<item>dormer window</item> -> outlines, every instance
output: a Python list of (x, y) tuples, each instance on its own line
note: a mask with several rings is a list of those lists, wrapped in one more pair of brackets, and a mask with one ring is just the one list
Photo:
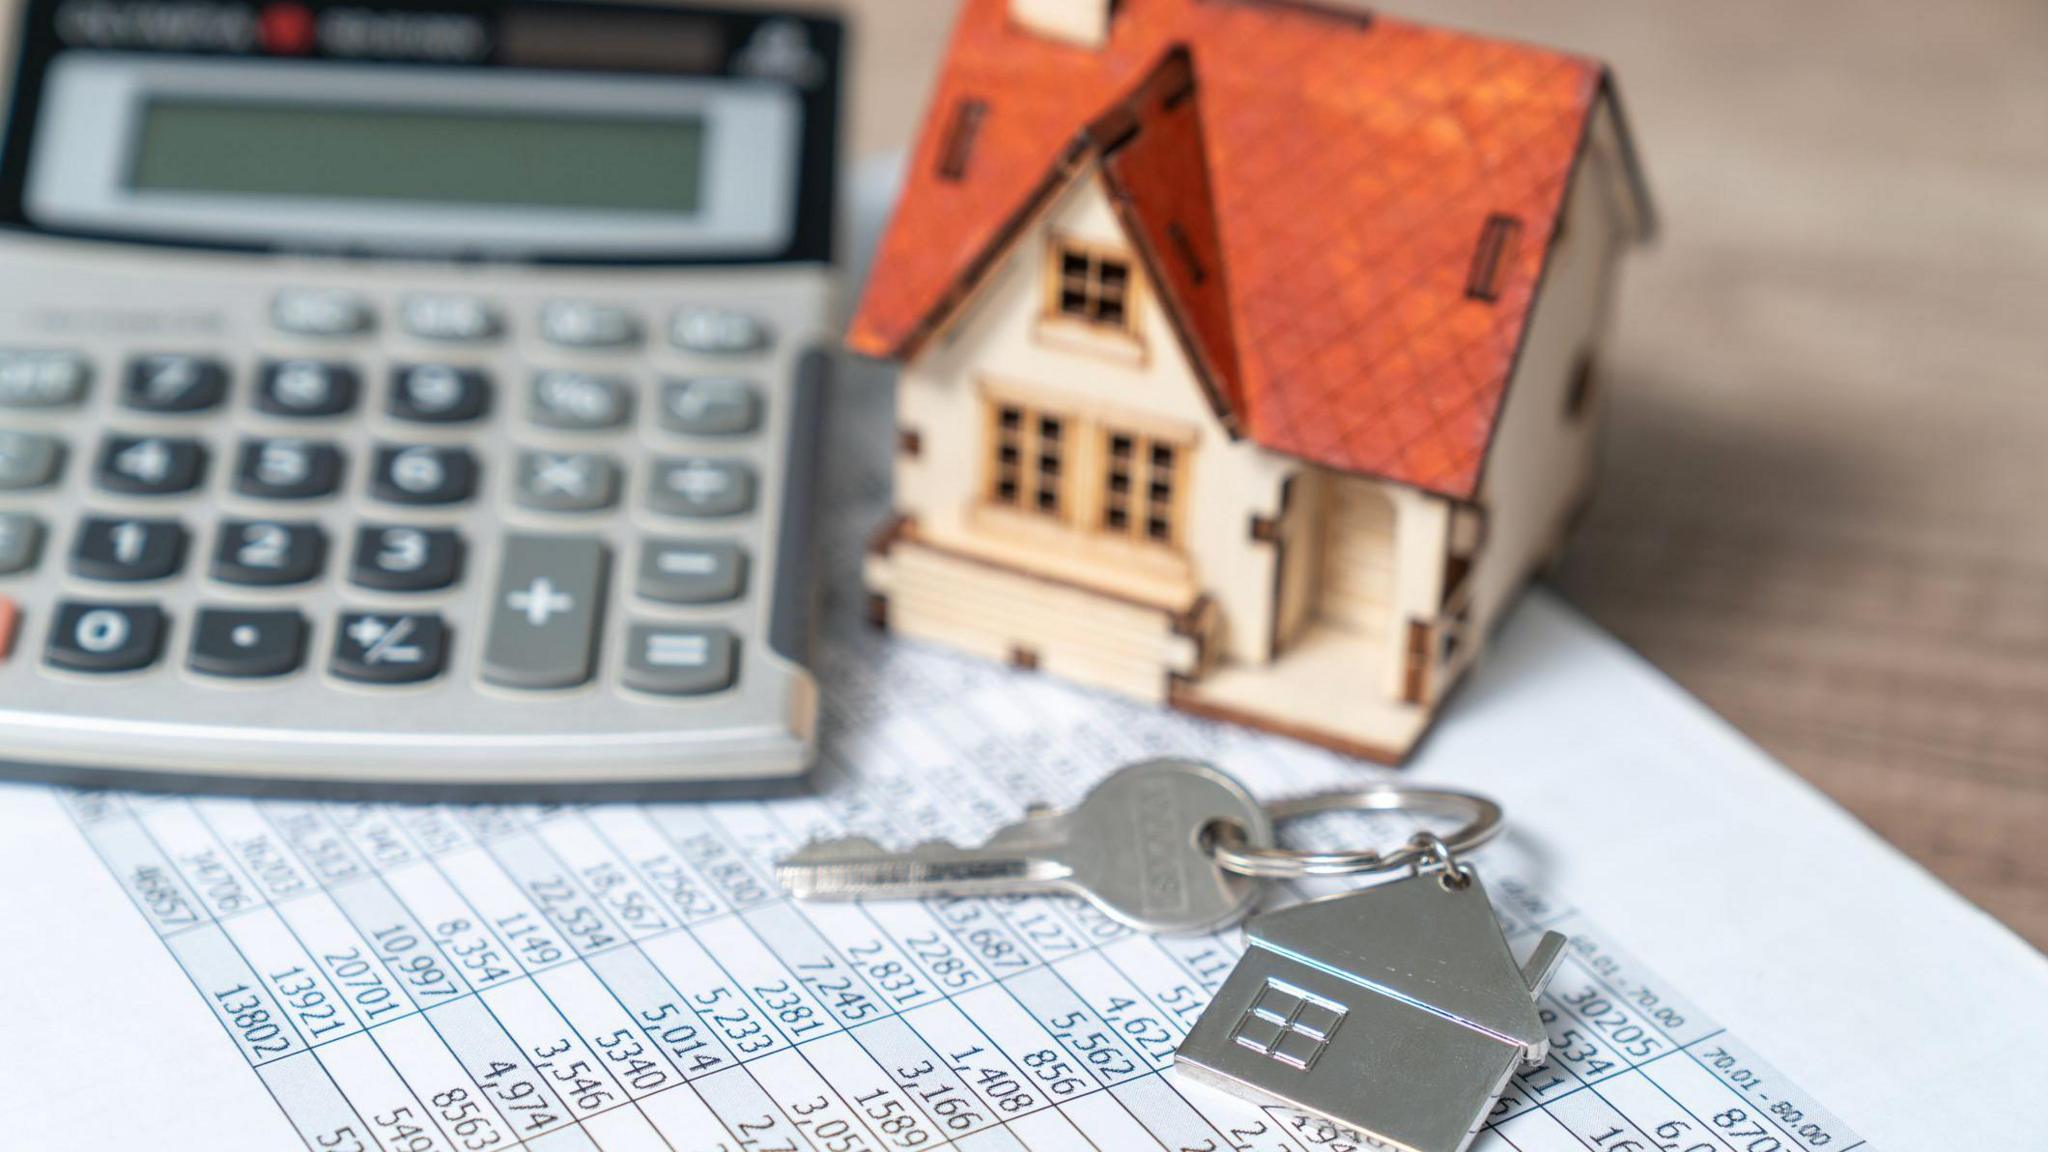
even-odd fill
[(1120, 252), (1062, 239), (1055, 244), (1054, 312), (1060, 316), (1119, 331), (1129, 331), (1133, 325), (1130, 303), (1132, 280), (1131, 260)]

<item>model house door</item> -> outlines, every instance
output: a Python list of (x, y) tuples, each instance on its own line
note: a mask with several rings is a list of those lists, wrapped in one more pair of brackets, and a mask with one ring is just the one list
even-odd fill
[(1320, 614), (1325, 623), (1336, 628), (1374, 638), (1388, 637), (1393, 624), (1395, 507), (1375, 481), (1348, 477), (1336, 479), (1332, 486), (1325, 547), (1325, 566)]

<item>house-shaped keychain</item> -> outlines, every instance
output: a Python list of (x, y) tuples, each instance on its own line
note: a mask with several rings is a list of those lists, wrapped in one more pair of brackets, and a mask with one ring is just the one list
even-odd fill
[(1468, 872), (1461, 886), (1445, 873), (1427, 874), (1266, 914), (1247, 926), (1250, 947), (1176, 1054), (1175, 1069), (1198, 1080), (1259, 1102), (1316, 1113), (1388, 1146), (1410, 1152), (1464, 1152), (1514, 1073), (1548, 1059), (1549, 1040), (1535, 1003), (1562, 958), (1565, 937), (1546, 932), (1525, 965), (1515, 964), (1481, 881)]
[(870, 618), (888, 630), (1219, 719), (1261, 726), (1376, 760), (1404, 759), (1529, 577), (1555, 556), (1588, 497), (1603, 404), (1598, 366), (1623, 254), (1651, 231), (1651, 213), (1613, 83), (1599, 62), (1331, 4), (1296, 0), (965, 0), (906, 181), (848, 340), (854, 351), (899, 362), (894, 515), (867, 558)]

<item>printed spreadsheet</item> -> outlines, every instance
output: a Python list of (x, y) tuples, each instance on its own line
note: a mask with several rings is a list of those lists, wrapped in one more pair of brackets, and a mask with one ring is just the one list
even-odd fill
[[(770, 863), (810, 837), (860, 831), (901, 845), (936, 834), (973, 841), (1038, 800), (1070, 804), (1108, 767), (1155, 754), (1199, 754), (1255, 775), (1261, 795), (1295, 794), (1357, 778), (1358, 769), (1316, 751), (1100, 699), (963, 660), (844, 634), (833, 644), (829, 754), (815, 798), (710, 805), (415, 807), (73, 793), (67, 809), (152, 927), (310, 1148), (418, 1152), (512, 1148), (758, 1152), (916, 1149), (1307, 1150), (1357, 1147), (1350, 1135), (1312, 1118), (1253, 1106), (1169, 1076), (1173, 1051), (1241, 950), (1238, 934), (1157, 939), (1120, 927), (1078, 900), (1053, 896), (803, 906), (780, 897)], [(1520, 880), (1512, 844), (1477, 855), (1518, 955), (1548, 928), (1571, 936), (1570, 956), (1542, 1002), (1554, 1050), (1547, 1066), (1516, 1078), (1475, 1149), (1533, 1152), (1850, 1152), (1864, 1146), (1853, 1133), (1572, 909)], [(1307, 828), (1314, 842), (1389, 841), (1402, 831), (1382, 818), (1339, 815)], [(1331, 893), (1339, 883), (1295, 885), (1280, 900)]]

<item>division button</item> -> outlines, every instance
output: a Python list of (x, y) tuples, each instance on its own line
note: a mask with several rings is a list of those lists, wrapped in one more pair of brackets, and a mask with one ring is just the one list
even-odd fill
[(407, 297), (401, 306), (400, 318), (402, 326), (409, 335), (422, 340), (452, 343), (472, 343), (491, 340), (503, 332), (502, 316), (498, 309), (483, 299), (475, 296), (422, 294)]
[(665, 429), (682, 434), (709, 437), (742, 435), (754, 431), (761, 421), (761, 402), (758, 390), (747, 381), (733, 378), (693, 378), (665, 382), (662, 387), (660, 422)]
[(420, 593), (445, 589), (455, 584), (460, 576), (463, 552), (460, 536), (452, 530), (370, 525), (360, 529), (356, 537), (350, 572), (351, 583), (369, 590), (398, 593)]
[(490, 683), (509, 688), (543, 690), (571, 688), (588, 682), (594, 674), (608, 561), (604, 547), (595, 540), (515, 535), (507, 538), (486, 643), (484, 678)]
[(732, 543), (670, 540), (649, 540), (642, 546), (636, 584), (637, 594), (646, 599), (666, 604), (693, 605), (727, 602), (738, 598), (744, 590), (747, 557), (738, 545)]
[(22, 432), (0, 430), (0, 492), (23, 491), (44, 487), (54, 482), (63, 462), (64, 450), (60, 441), (51, 436)]
[(204, 675), (234, 679), (256, 679), (283, 676), (297, 670), (303, 662), (307, 626), (303, 617), (294, 611), (250, 611), (202, 609), (194, 624), (189, 661), (190, 669)]
[(240, 450), (235, 480), (235, 491), (247, 497), (270, 500), (307, 500), (331, 496), (339, 489), (342, 469), (342, 455), (334, 444), (296, 439), (258, 439), (244, 441)]
[(521, 506), (538, 511), (568, 513), (602, 511), (617, 503), (620, 482), (620, 467), (612, 458), (594, 453), (568, 453), (527, 450), (520, 455), (514, 496)]
[(420, 445), (407, 447), (384, 446), (377, 449), (370, 487), (371, 495), (378, 500), (396, 504), (421, 506), (459, 503), (473, 497), (476, 488), (477, 468), (475, 457), (465, 448)]
[(375, 315), (368, 301), (358, 294), (343, 290), (301, 290), (280, 291), (272, 300), (271, 315), (273, 324), (281, 331), (296, 335), (328, 338), (358, 335), (369, 331), (375, 324)]
[(161, 654), (166, 625), (162, 609), (146, 605), (112, 605), (72, 602), (58, 604), (46, 643), (45, 662), (54, 668), (81, 673), (106, 674), (140, 671), (155, 663)]
[(89, 364), (83, 357), (73, 353), (14, 350), (0, 350), (0, 408), (37, 409), (74, 407), (82, 403), (91, 374)]
[(416, 613), (345, 613), (339, 617), (330, 671), (340, 679), (362, 684), (395, 685), (424, 682), (440, 675), (446, 667), (449, 631), (439, 615)]
[(213, 578), (224, 583), (254, 587), (280, 587), (309, 583), (320, 576), (325, 566), (328, 543), (325, 533), (317, 524), (229, 520), (220, 523), (211, 570)]
[(627, 422), (633, 409), (633, 389), (623, 377), (568, 371), (552, 370), (539, 373), (533, 380), (528, 416), (535, 425), (567, 431), (591, 431), (615, 428)]
[(636, 626), (630, 629), (624, 683), (629, 689), (662, 696), (694, 696), (723, 691), (735, 682), (738, 644), (732, 632), (722, 628)]
[(166, 496), (186, 493), (200, 486), (206, 472), (207, 450), (199, 441), (193, 439), (110, 435), (103, 442), (96, 472), (97, 484), (106, 491), (133, 496)]
[(39, 562), (44, 538), (44, 526), (37, 518), (25, 513), (0, 513), (0, 576), (13, 575), (33, 570)]
[(637, 318), (622, 308), (579, 301), (557, 301), (544, 306), (540, 319), (540, 335), (549, 343), (568, 348), (620, 348), (634, 346), (641, 340), (641, 328)]
[(177, 521), (163, 520), (94, 518), (87, 518), (80, 527), (71, 556), (71, 572), (80, 578), (109, 582), (130, 583), (169, 579), (182, 569), (187, 548), (187, 532)]
[(419, 423), (449, 424), (479, 420), (489, 411), (491, 387), (488, 375), (480, 369), (455, 367), (443, 364), (422, 364), (396, 368), (393, 373), (392, 386), (387, 411), (394, 419)]
[(670, 329), (671, 342), (680, 350), (703, 355), (740, 355), (763, 351), (771, 342), (771, 335), (766, 325), (755, 316), (734, 310), (713, 308), (687, 308), (678, 311), (672, 318)]
[(122, 403), (132, 410), (160, 414), (186, 414), (208, 411), (221, 405), (225, 400), (229, 376), (226, 364), (216, 359), (179, 354), (141, 355), (130, 362), (122, 390)]
[(312, 419), (343, 416), (354, 409), (360, 389), (360, 375), (354, 367), (345, 363), (307, 360), (288, 360), (266, 363), (260, 370), (254, 403), (258, 411), (275, 416)]
[(719, 518), (739, 515), (750, 510), (754, 499), (754, 475), (747, 465), (738, 461), (692, 458), (657, 461), (652, 471), (648, 500), (653, 511), (667, 515), (696, 518)]

